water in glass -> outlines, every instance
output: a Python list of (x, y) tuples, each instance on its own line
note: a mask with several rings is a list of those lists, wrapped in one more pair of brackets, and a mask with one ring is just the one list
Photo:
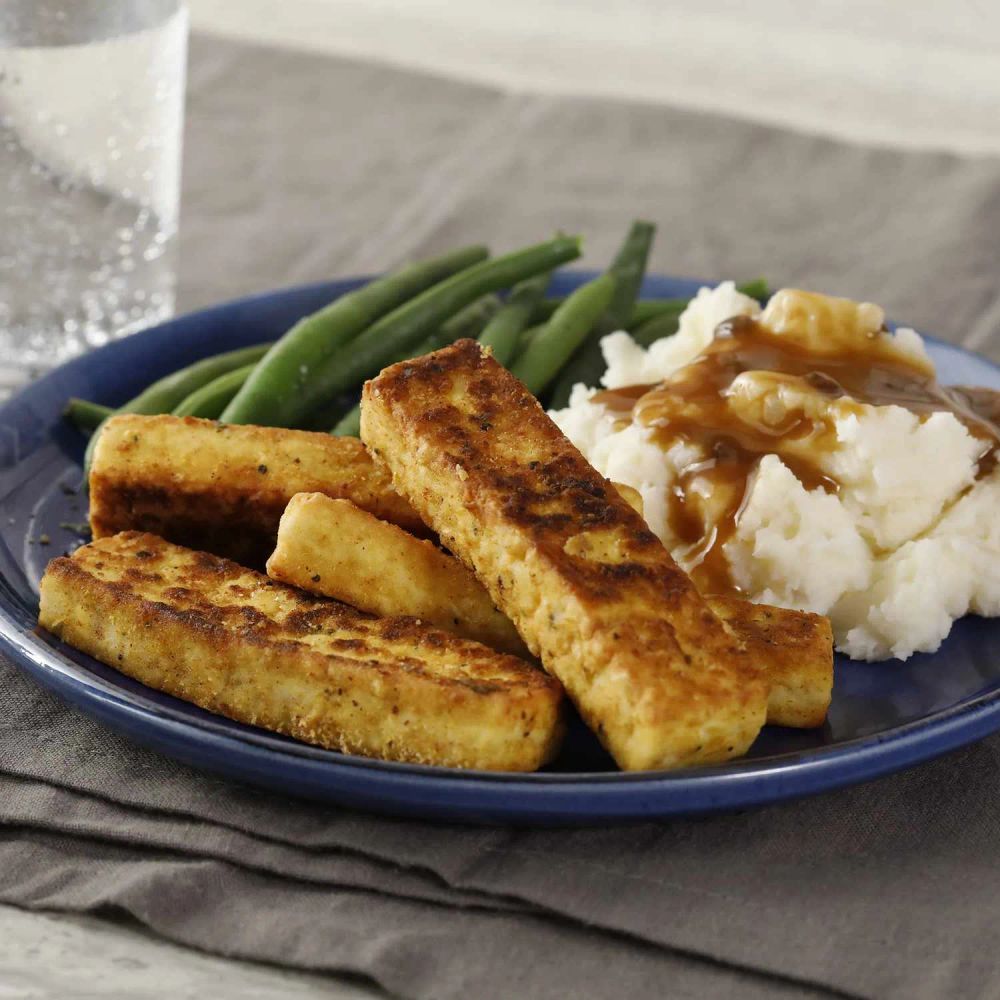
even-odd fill
[(169, 316), (173, 308), (187, 16), (182, 0), (4, 0), (0, 5), (0, 386), (11, 387), (63, 359)]

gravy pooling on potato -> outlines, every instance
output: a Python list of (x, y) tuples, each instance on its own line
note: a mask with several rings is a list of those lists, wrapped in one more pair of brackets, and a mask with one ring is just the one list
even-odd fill
[[(652, 429), (653, 439), (665, 451), (684, 444), (692, 446), (697, 456), (683, 467), (667, 499), (668, 526), (684, 547), (679, 560), (705, 594), (735, 592), (723, 546), (734, 536), (754, 470), (764, 454), (777, 454), (805, 488), (836, 492), (840, 485), (824, 471), (822, 456), (837, 447), (836, 426), (828, 403), (837, 399), (840, 414), (847, 407), (898, 405), (925, 418), (936, 412), (951, 412), (983, 446), (978, 468), (980, 478), (994, 468), (1000, 436), (1000, 395), (990, 390), (940, 387), (931, 366), (903, 352), (882, 335), (885, 327), (863, 330), (862, 304), (792, 291), (785, 298), (783, 320), (807, 324), (806, 337), (790, 337), (776, 332), (762, 320), (740, 315), (719, 324), (710, 343), (700, 355), (660, 384), (630, 386), (603, 391), (592, 397), (624, 422), (632, 420)], [(755, 387), (748, 396), (736, 379), (748, 372), (755, 373)]]

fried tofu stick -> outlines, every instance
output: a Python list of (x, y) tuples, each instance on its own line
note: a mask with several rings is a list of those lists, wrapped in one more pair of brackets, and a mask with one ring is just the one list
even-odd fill
[(362, 444), (356, 439), (302, 431), (224, 424), (188, 417), (123, 415), (112, 417), (102, 430), (94, 454), (89, 483), (91, 529), (96, 539), (124, 530), (147, 530), (174, 542), (228, 557), (260, 569), (272, 550), (282, 512), (293, 495), (300, 492), (316, 492), (349, 499), (357, 506), (418, 533), (426, 531), (415, 511), (392, 491), (386, 472), (375, 468)]
[(470, 340), (387, 369), (364, 386), (361, 435), (375, 458), (391, 469), (393, 485), (474, 573), (550, 673), (559, 678), (589, 725), (622, 768), (632, 770), (686, 766), (725, 760), (745, 753), (766, 719), (768, 683), (636, 512), (569, 442), (522, 384)]
[[(705, 599), (717, 616), (727, 624), (757, 665), (763, 668), (770, 684), (767, 718), (768, 724), (799, 728), (815, 728), (824, 724), (832, 698), (833, 676), (833, 635), (830, 620), (822, 615), (749, 602), (734, 596), (706, 595)], [(643, 496), (632, 487), (614, 482), (615, 488), (640, 516), (644, 514)]]
[[(523, 656), (528, 652), (509, 619), (497, 611), (476, 577), (457, 560), (430, 543), (363, 512), (345, 500), (332, 500), (318, 493), (294, 496), (282, 518), (275, 551), (268, 562), (267, 573), (273, 578), (316, 594), (335, 598), (367, 612), (384, 616), (409, 615), (499, 650)], [(821, 615), (756, 604), (738, 598), (708, 595), (707, 604), (728, 625), (770, 682), (767, 723), (809, 729), (823, 724), (831, 699), (833, 672), (833, 638), (829, 620)], [(629, 497), (620, 484), (613, 484), (634, 509), (641, 511), (641, 498)]]
[(559, 684), (532, 665), (406, 618), (374, 618), (334, 601), (316, 600), (226, 560), (176, 546), (150, 534), (128, 532), (99, 540), (49, 564), (41, 584), (40, 624), (64, 641), (145, 684), (241, 722), (270, 729), (316, 745), (384, 759), (467, 768), (531, 771), (551, 758), (562, 732)]
[(293, 496), (281, 519), (275, 550), (266, 564), (269, 577), (314, 593), (330, 597), (380, 616), (407, 615), (502, 651), (523, 657), (530, 655), (509, 619), (497, 610), (472, 573), (428, 540), (418, 539), (396, 526), (379, 520), (346, 500), (335, 500), (317, 492)]
[(732, 596), (708, 595), (706, 601), (718, 617), (728, 624), (744, 646), (754, 663), (762, 668), (770, 684), (767, 717), (768, 724), (800, 728), (814, 728), (824, 725), (832, 698), (833, 678), (833, 635), (830, 620), (823, 615), (757, 604)]

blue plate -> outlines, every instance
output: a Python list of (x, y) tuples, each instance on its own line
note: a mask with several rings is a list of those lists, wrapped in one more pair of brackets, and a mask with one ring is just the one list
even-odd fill
[[(79, 492), (83, 438), (60, 418), (67, 398), (74, 395), (116, 405), (158, 377), (203, 356), (277, 337), (297, 319), (361, 283), (359, 279), (270, 293), (191, 314), (108, 346), (60, 367), (0, 409), (0, 647), (31, 675), (89, 715), (142, 744), (196, 767), (255, 785), (345, 805), (423, 818), (534, 824), (577, 824), (665, 817), (765, 804), (871, 779), (940, 754), (1000, 729), (1000, 620), (963, 619), (936, 655), (917, 655), (905, 663), (867, 665), (838, 657), (833, 704), (827, 725), (819, 732), (766, 728), (746, 758), (726, 765), (679, 772), (618, 773), (582, 725), (574, 727), (559, 760), (544, 773), (516, 776), (387, 763), (325, 751), (218, 717), (148, 688), (63, 645), (36, 628), (38, 583), (48, 559), (71, 549), (78, 541), (65, 523), (85, 520), (85, 499)], [(931, 340), (930, 349), (944, 382), (1000, 386), (1000, 368), (953, 347)], [(689, 296), (697, 290), (697, 282), (655, 276), (646, 281), (644, 295)], [(566, 292), (588, 276), (581, 272), (557, 275), (556, 292)]]

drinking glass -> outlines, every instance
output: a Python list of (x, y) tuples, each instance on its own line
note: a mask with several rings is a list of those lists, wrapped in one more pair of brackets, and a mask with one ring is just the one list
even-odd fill
[(168, 317), (174, 308), (176, 245), (188, 18), (183, 0), (0, 0), (0, 391), (10, 389), (53, 364)]

